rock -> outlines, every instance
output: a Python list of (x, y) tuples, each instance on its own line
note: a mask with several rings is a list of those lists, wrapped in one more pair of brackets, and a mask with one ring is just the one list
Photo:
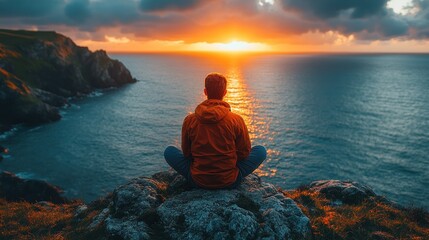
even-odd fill
[(0, 198), (3, 198), (9, 201), (25, 201), (33, 203), (37, 202), (46, 201), (58, 204), (64, 203), (68, 203), (70, 201), (62, 196), (62, 191), (57, 187), (43, 181), (39, 180), (32, 180), (22, 179), (13, 174), (9, 172), (2, 172), (0, 175)]
[(135, 79), (133, 79), (128, 69), (120, 62), (116, 60), (111, 60), (105, 51), (101, 50), (96, 51), (88, 57), (86, 67), (87, 67), (92, 85), (98, 88), (103, 88), (120, 86), (127, 83), (135, 82)]
[(11, 30), (0, 29), (0, 126), (12, 125), (21, 123), (38, 124), (51, 121), (55, 121), (60, 119), (58, 108), (66, 104), (66, 98), (80, 96), (91, 92), (99, 88), (105, 88), (116, 87), (137, 81), (131, 75), (128, 69), (120, 61), (110, 59), (105, 51), (90, 52), (86, 47), (79, 47), (69, 38), (54, 32)]
[(0, 68), (0, 123), (8, 125), (16, 123), (22, 123), (35, 124), (57, 120), (61, 117), (57, 108), (42, 102), (42, 101), (35, 96), (27, 85), (20, 79), (14, 75), (5, 71)]
[(13, 127), (12, 125), (8, 124), (2, 124), (0, 121), (0, 134), (2, 134), (6, 132), (11, 130)]
[(43, 102), (49, 105), (56, 107), (61, 107), (67, 104), (68, 103), (67, 99), (63, 97), (50, 92), (35, 88), (30, 89), (32, 90), (33, 95), (40, 99)]
[(140, 177), (132, 180), (128, 183), (115, 189), (108, 200), (108, 206), (94, 218), (88, 229), (93, 230), (96, 226), (104, 227), (108, 238), (131, 239), (151, 239), (155, 236), (162, 239), (166, 238), (177, 239), (307, 239), (311, 237), (309, 220), (292, 199), (286, 197), (271, 184), (263, 182), (255, 175), (248, 176), (243, 182), (239, 188), (232, 190), (214, 190), (190, 189), (183, 177), (170, 171), (155, 174), (150, 178)]
[(47, 210), (52, 210), (55, 206), (56, 205), (50, 202), (45, 201), (41, 201), (34, 204), (41, 207), (42, 207)]
[(8, 149), (7, 148), (0, 145), (0, 154), (3, 153), (8, 153)]
[(75, 217), (77, 217), (81, 214), (85, 212), (88, 208), (88, 206), (84, 204), (79, 206), (78, 206), (75, 211), (74, 214)]
[(101, 224), (101, 222), (105, 220), (109, 212), (109, 209), (107, 208), (105, 209), (104, 209), (94, 218), (92, 222), (89, 226), (89, 229), (93, 230), (94, 229)]
[(322, 180), (313, 182), (309, 186), (310, 191), (318, 192), (325, 195), (329, 199), (333, 201), (341, 201), (347, 204), (358, 204), (365, 200), (369, 199), (371, 197), (376, 197), (376, 195), (371, 188), (362, 184), (356, 182), (350, 181), (328, 180)]

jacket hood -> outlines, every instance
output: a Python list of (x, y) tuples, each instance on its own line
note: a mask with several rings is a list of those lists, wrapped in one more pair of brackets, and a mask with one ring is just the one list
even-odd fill
[(195, 110), (196, 117), (203, 123), (216, 123), (220, 121), (229, 113), (231, 109), (229, 104), (221, 100), (212, 99), (208, 99), (197, 106)]

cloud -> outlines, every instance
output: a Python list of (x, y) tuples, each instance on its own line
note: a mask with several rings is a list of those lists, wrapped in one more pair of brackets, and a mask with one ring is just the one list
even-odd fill
[(313, 16), (321, 19), (338, 17), (342, 13), (348, 12), (352, 18), (362, 18), (374, 15), (379, 13), (384, 10), (388, 0), (316, 0), (318, 1), (310, 0), (282, 0), (282, 5), (284, 9), (288, 11), (291, 10), (303, 13), (306, 15)]
[(65, 15), (74, 21), (78, 23), (84, 23), (90, 16), (90, 4), (89, 0), (74, 0), (65, 6)]
[(141, 0), (140, 4), (140, 8), (144, 11), (152, 11), (173, 10), (185, 10), (194, 8), (204, 2), (207, 2), (207, 0), (159, 0), (153, 1), (155, 0)]
[(411, 33), (411, 37), (417, 39), (425, 39), (429, 38), (429, 0), (414, 0), (413, 3), (413, 9), (415, 13), (413, 16), (408, 19), (410, 23)]
[(63, 0), (39, 0), (35, 1), (21, 0), (0, 0), (0, 18), (9, 17), (37, 17), (46, 15), (51, 13), (63, 4)]
[(306, 33), (317, 32), (321, 34), (332, 32), (348, 37), (352, 34), (355, 41), (367, 41), (393, 39), (429, 39), (429, 0), (413, 0), (413, 14), (407, 15), (397, 14), (387, 7), (387, 0), (278, 0), (271, 4), (260, 5), (258, 0), (112, 0), (0, 0), (0, 27), (13, 28), (24, 28), (53, 29), (81, 39), (104, 40), (106, 35), (118, 38), (139, 39), (154, 39), (172, 41), (182, 41), (186, 43), (203, 42), (225, 42), (234, 40), (260, 41), (264, 38), (271, 42), (284, 42)]
[(316, 31), (321, 31), (325, 32), (330, 30), (334, 30), (344, 34), (354, 34), (358, 39), (365, 40), (385, 40), (398, 37), (409, 38), (410, 23), (404, 15), (397, 14), (391, 9), (387, 8), (387, 4), (388, 0), (321, 0), (316, 1), (306, 0), (282, 0), (282, 7), (284, 11), (305, 18), (308, 22), (319, 23), (311, 26), (309, 30)]

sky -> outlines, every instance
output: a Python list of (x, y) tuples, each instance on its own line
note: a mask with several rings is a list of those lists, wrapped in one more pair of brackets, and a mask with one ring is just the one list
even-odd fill
[(292, 53), (297, 52), (429, 52), (429, 0), (36, 0), (0, 0), (0, 28), (36, 30), (52, 30), (70, 37), (80, 45), (88, 46), (91, 50), (102, 49), (113, 52), (167, 52), (190, 51), (263, 51)]

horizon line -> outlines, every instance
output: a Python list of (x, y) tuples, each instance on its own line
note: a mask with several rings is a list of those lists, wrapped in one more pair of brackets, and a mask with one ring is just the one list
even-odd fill
[(235, 55), (271, 55), (269, 54), (278, 55), (313, 55), (317, 54), (324, 55), (379, 55), (383, 54), (388, 55), (406, 55), (410, 54), (415, 55), (428, 55), (429, 51), (427, 52), (406, 52), (370, 51), (366, 52), (362, 51), (352, 51), (348, 52), (346, 51), (342, 52), (338, 51), (299, 51), (295, 52), (287, 51), (184, 51), (186, 50), (180, 51), (114, 51), (110, 51), (102, 49), (97, 50), (103, 50), (109, 53), (118, 54), (137, 54), (135, 55), (144, 54), (200, 54)]

